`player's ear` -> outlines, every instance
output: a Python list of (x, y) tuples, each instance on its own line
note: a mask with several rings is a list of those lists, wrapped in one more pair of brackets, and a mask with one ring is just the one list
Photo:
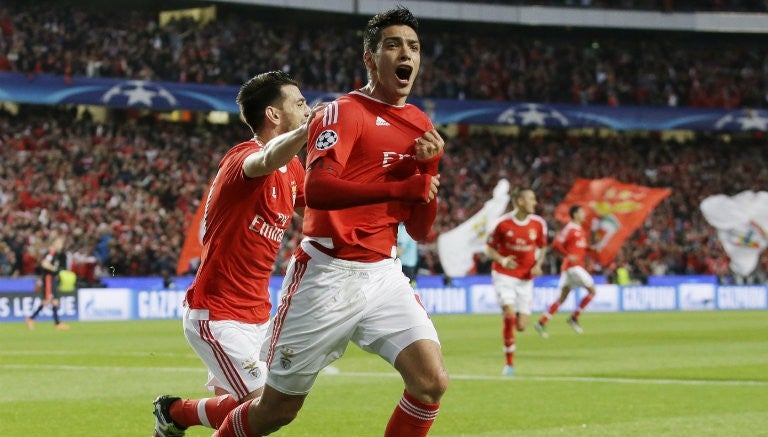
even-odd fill
[(370, 51), (365, 51), (363, 57), (364, 63), (368, 71), (372, 72), (376, 70), (376, 65), (374, 61), (372, 52)]
[(267, 106), (265, 110), (265, 117), (270, 121), (275, 124), (279, 124), (280, 118), (280, 114), (276, 107), (271, 106)]

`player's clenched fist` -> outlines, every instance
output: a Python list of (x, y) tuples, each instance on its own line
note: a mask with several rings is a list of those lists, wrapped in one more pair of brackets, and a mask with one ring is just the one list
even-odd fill
[(415, 151), (417, 160), (428, 160), (442, 153), (445, 143), (443, 139), (435, 129), (425, 132), (423, 136), (416, 139)]

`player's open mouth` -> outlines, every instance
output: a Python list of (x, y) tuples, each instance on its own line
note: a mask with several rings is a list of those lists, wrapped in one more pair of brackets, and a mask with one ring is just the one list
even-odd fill
[(395, 73), (398, 79), (402, 84), (408, 84), (413, 68), (410, 66), (404, 65), (397, 67)]

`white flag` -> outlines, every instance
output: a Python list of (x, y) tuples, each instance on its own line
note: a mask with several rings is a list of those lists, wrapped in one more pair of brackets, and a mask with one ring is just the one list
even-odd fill
[(734, 196), (729, 196), (721, 194), (707, 197), (701, 203), (700, 207), (704, 217), (717, 231), (719, 239), (730, 259), (730, 267), (733, 272), (742, 276), (747, 276), (755, 270), (761, 253), (768, 244), (768, 192), (744, 191)]
[(498, 217), (505, 212), (510, 199), (509, 191), (510, 187), (509, 181), (505, 179), (500, 179), (493, 191), (493, 197), (485, 203), (481, 210), (466, 221), (455, 228), (440, 235), (437, 240), (438, 254), (445, 274), (450, 277), (457, 277), (466, 275), (472, 268), (474, 264), (473, 257), (475, 253), (479, 253), (483, 251), (490, 228)]

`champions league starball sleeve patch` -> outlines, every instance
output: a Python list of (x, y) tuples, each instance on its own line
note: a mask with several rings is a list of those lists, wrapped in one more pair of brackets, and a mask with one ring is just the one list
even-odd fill
[(320, 151), (326, 150), (334, 146), (338, 141), (338, 135), (335, 131), (331, 130), (325, 130), (320, 133), (316, 140), (315, 144), (315, 148)]

